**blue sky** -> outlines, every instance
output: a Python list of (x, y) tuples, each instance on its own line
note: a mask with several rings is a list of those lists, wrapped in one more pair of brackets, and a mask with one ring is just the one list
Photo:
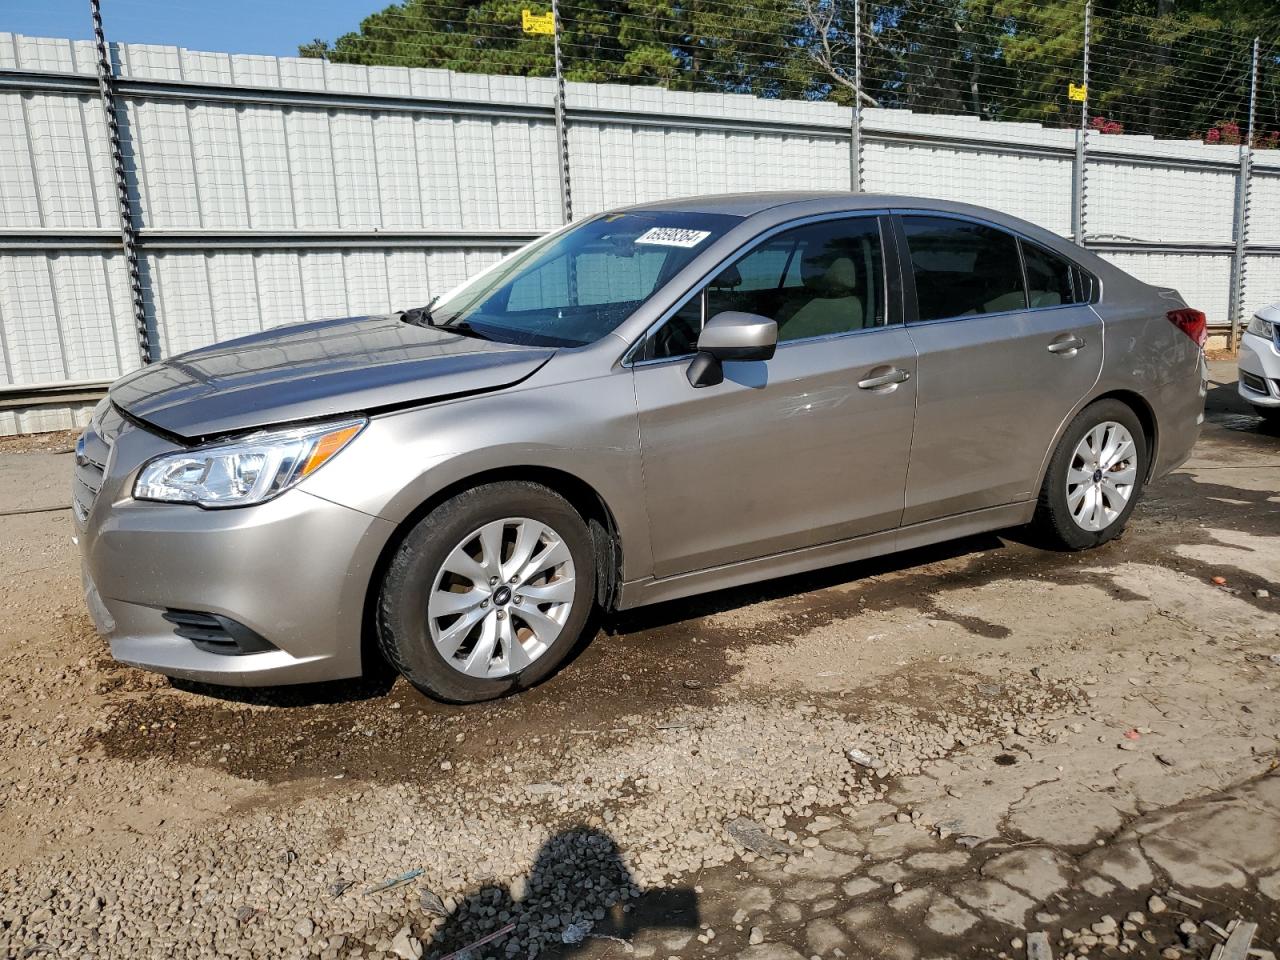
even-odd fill
[[(318, 37), (330, 39), (356, 28), (363, 17), (390, 4), (391, 0), (102, 0), (104, 26), (110, 41), (174, 44), (194, 49), (277, 55), (296, 55), (298, 45)], [(88, 0), (0, 0), (0, 31), (39, 36), (88, 38), (91, 34)]]

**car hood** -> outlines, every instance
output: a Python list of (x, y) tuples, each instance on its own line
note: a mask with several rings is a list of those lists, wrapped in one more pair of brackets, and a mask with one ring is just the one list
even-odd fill
[(499, 390), (527, 378), (552, 356), (555, 349), (509, 345), (451, 333), (447, 329), (414, 326), (391, 315), (322, 321), (288, 326), (186, 353), (147, 367), (116, 382), (109, 392), (112, 401), (130, 416), (180, 438), (191, 439), (295, 421), (410, 405), (430, 400)]

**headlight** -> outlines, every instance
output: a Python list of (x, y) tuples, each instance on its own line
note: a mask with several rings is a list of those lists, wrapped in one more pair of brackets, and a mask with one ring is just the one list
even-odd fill
[(1272, 339), (1274, 334), (1274, 325), (1260, 316), (1254, 316), (1250, 322), (1246, 332), (1250, 333), (1266, 339)]
[(313, 473), (335, 455), (364, 428), (366, 420), (348, 420), (340, 423), (262, 432), (236, 440), (158, 457), (144, 465), (135, 483), (134, 499), (197, 504), (204, 507), (233, 507), (260, 503), (277, 495)]

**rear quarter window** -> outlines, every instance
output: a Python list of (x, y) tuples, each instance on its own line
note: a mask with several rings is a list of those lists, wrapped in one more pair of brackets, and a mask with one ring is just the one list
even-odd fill
[(1075, 269), (1074, 265), (1062, 257), (1023, 239), (1021, 244), (1028, 290), (1028, 303), (1031, 308), (1040, 308), (1067, 305), (1083, 301), (1079, 298), (1073, 273)]
[(1096, 277), (1078, 265), (1073, 264), (1073, 280), (1078, 303), (1097, 303), (1100, 299), (1100, 284)]

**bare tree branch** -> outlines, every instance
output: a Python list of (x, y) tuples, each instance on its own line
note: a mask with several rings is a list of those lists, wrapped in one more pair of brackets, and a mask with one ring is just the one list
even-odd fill
[(862, 104), (874, 107), (880, 106), (876, 100), (856, 85), (854, 79), (838, 66), (838, 61), (850, 57), (852, 44), (847, 41), (833, 42), (832, 38), (837, 32), (835, 28), (836, 9), (834, 0), (799, 0), (806, 21), (818, 42), (806, 48), (808, 54), (833, 81), (856, 95)]

